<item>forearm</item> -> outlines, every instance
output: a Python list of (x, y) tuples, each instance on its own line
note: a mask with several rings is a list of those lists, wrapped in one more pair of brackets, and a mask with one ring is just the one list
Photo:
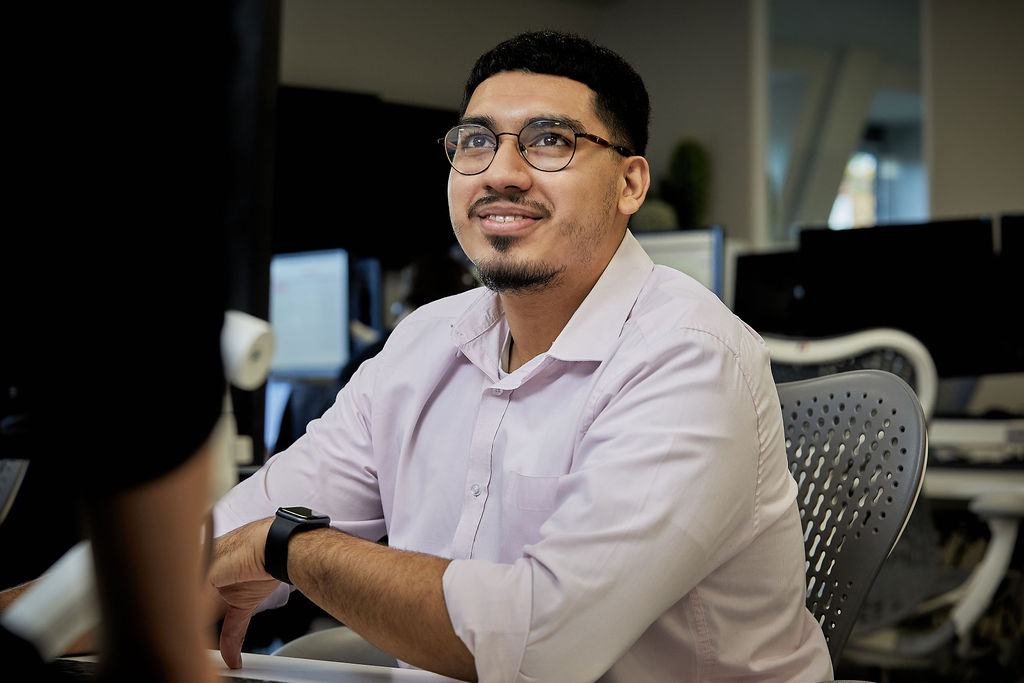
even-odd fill
[(209, 469), (210, 452), (205, 448), (165, 475), (138, 487), (88, 502), (86, 516), (97, 566), (97, 585), (102, 608), (102, 654), (109, 667), (122, 672), (137, 663), (163, 673), (170, 680), (213, 680), (205, 650), (213, 645), (212, 630), (208, 630), (200, 595), (205, 567), (200, 532), (209, 503), (210, 476)]
[(297, 534), (289, 544), (289, 576), (300, 591), (339, 620), (382, 649), (415, 666), (466, 680), (476, 680), (476, 671), (473, 656), (455, 633), (445, 603), (442, 578), (449, 561), (429, 555), (392, 549), (329, 529), (323, 529)]
[(29, 581), (22, 584), (0, 591), (0, 613), (6, 609), (26, 591), (33, 585), (34, 581)]

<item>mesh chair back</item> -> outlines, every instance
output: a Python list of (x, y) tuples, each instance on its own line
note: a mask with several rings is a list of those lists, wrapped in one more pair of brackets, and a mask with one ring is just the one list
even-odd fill
[(902, 330), (891, 328), (872, 328), (832, 337), (816, 338), (800, 338), (763, 335), (770, 352), (773, 375), (777, 383), (793, 381), (858, 369), (876, 369), (888, 371), (902, 378), (915, 391), (927, 418), (931, 416), (938, 394), (938, 374), (930, 352), (917, 338)]
[(926, 462), (927, 438), (925, 417), (918, 399), (906, 382), (890, 372), (878, 370), (856, 370), (777, 385), (783, 412), (787, 454), (791, 472), (798, 483), (798, 498), (806, 550), (807, 606), (823, 629), (835, 666), (871, 585), (906, 524), (922, 486)]

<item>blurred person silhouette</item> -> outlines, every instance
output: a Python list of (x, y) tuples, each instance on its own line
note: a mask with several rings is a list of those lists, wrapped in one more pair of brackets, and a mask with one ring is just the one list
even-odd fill
[[(4, 332), (0, 341), (0, 458), (27, 460), (46, 509), (8, 517), (0, 530), (25, 522), (31, 543), (4, 548), (5, 564), (27, 563), (48, 538), (56, 520), (91, 542), (99, 611), (99, 624), (69, 649), (97, 654), (97, 681), (215, 681), (207, 649), (213, 641), (199, 592), (208, 561), (201, 537), (212, 504), (211, 435), (222, 412), (226, 383), (221, 351), (221, 331), (227, 306), (226, 237), (236, 195), (233, 84), (239, 65), (234, 3), (218, 3), (204, 8), (64, 6), (58, 11), (29, 4), (12, 8), (12, 24), (33, 41), (40, 69), (14, 78), (16, 99), (6, 160), (15, 173), (7, 190), (17, 222), (6, 227), (0, 254), (0, 294), (4, 302)], [(24, 636), (0, 627), (3, 668), (36, 680), (61, 680), (72, 675), (48, 660)], [(32, 585), (31, 581), (0, 593), (0, 610), (7, 608)]]

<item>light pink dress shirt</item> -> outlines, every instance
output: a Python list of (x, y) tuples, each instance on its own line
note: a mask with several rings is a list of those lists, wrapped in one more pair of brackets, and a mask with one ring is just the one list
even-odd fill
[(507, 376), (498, 369), (508, 330), (497, 295), (481, 289), (425, 305), (399, 324), (381, 354), (363, 365), (323, 417), (310, 423), (306, 435), (225, 496), (215, 508), (216, 534), (273, 513), (278, 505), (306, 505), (329, 514), (337, 528), (374, 541), (387, 533), (390, 545), (453, 559), (444, 576), (444, 595), (455, 630), (473, 654), (481, 681), (619, 682), (672, 681), (823, 681), (833, 674), (822, 631), (805, 607), (805, 568), (795, 484), (787, 468), (780, 411), (765, 344), (712, 294), (688, 276), (653, 263), (628, 232), (612, 262), (547, 353)]

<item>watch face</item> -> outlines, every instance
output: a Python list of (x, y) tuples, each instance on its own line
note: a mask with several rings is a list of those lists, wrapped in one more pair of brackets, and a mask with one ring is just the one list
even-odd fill
[(329, 516), (315, 511), (307, 507), (297, 506), (292, 507), (283, 507), (279, 508), (278, 513), (280, 516), (284, 516), (299, 522), (306, 522), (311, 521), (320, 522), (324, 521), (329, 522)]

